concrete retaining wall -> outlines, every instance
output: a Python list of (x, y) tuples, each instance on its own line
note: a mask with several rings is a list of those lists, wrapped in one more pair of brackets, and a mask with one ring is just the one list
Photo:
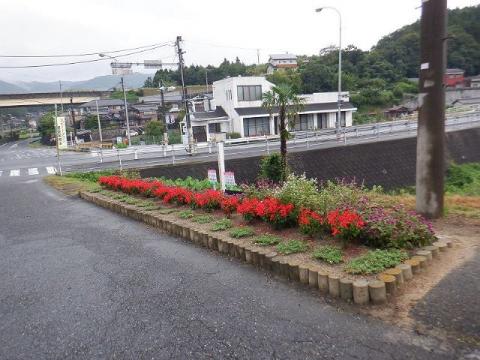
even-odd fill
[[(308, 177), (316, 178), (320, 181), (340, 178), (355, 179), (359, 182), (364, 182), (367, 186), (380, 185), (387, 189), (415, 185), (416, 147), (416, 138), (409, 138), (395, 140), (300, 152), (289, 153), (289, 164), (296, 174), (306, 173)], [(459, 163), (480, 161), (480, 128), (476, 128), (447, 133), (447, 160)], [(196, 178), (203, 179), (207, 177), (207, 170), (213, 168), (218, 170), (216, 162), (200, 162), (192, 164), (167, 165), (141, 170), (141, 177), (163, 176), (170, 178), (183, 178), (189, 176)], [(258, 175), (260, 157), (251, 157), (247, 158), (226, 160), (226, 170), (234, 170), (237, 183), (247, 183), (255, 181)]]

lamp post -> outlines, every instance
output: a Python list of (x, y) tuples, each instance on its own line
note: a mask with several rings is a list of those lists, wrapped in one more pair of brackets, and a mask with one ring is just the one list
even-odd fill
[[(131, 144), (130, 132), (130, 128), (128, 112), (128, 104), (127, 104), (125, 88), (124, 83), (124, 78), (122, 74), (121, 78), (121, 82), (123, 94), (124, 101), (125, 115), (126, 122), (127, 128), (127, 132), (128, 146), (132, 145)], [(106, 54), (100, 53), (99, 56), (102, 57), (107, 57), (111, 59), (115, 62), (119, 62), (116, 58)]]
[[(338, 15), (339, 19), (339, 45), (338, 68), (338, 89), (337, 110), (337, 120), (336, 124), (337, 130), (337, 134), (341, 133), (340, 132), (341, 118), (342, 88), (341, 84), (342, 62), (342, 19), (340, 11), (336, 7), (327, 6), (316, 9), (317, 14), (323, 10), (331, 10), (335, 11)], [(345, 135), (345, 141), (346, 139), (346, 133)], [(346, 122), (345, 125), (346, 128)]]

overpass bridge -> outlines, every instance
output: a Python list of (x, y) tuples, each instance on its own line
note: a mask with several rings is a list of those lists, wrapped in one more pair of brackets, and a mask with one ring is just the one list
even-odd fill
[(112, 92), (110, 91), (69, 91), (67, 92), (30, 93), (14, 94), (0, 94), (0, 108), (11, 108), (41, 106), (45, 106), (57, 104), (69, 104), (71, 98), (74, 105), (82, 104), (100, 98), (108, 98)]

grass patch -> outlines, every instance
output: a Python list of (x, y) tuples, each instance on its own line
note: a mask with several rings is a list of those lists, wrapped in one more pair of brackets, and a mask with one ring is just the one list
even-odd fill
[(281, 238), (275, 236), (270, 234), (265, 234), (263, 235), (258, 236), (254, 239), (254, 243), (261, 246), (271, 246), (279, 244), (281, 242)]
[(215, 222), (211, 228), (212, 231), (224, 231), (231, 228), (233, 225), (231, 220), (226, 218), (224, 218), (220, 220), (216, 222)]
[(253, 229), (249, 227), (236, 227), (238, 228), (233, 228), (230, 232), (230, 236), (234, 238), (239, 238), (250, 237), (254, 235), (255, 233)]
[(337, 264), (342, 262), (343, 260), (343, 254), (342, 250), (336, 247), (332, 246), (323, 246), (314, 250), (312, 257), (315, 259), (331, 264)]
[(471, 196), (480, 196), (480, 163), (466, 163), (461, 165), (451, 164), (448, 169), (445, 184), (445, 189), (447, 193), (452, 194)]
[(388, 268), (393, 267), (408, 259), (408, 255), (405, 251), (394, 249), (390, 250), (378, 250), (370, 251), (366, 254), (350, 261), (345, 267), (345, 271), (352, 274), (372, 274), (381, 272)]
[(159, 213), (162, 214), (166, 215), (178, 212), (178, 210), (169, 208), (164, 208), (159, 210)]
[(193, 218), (192, 221), (201, 224), (205, 224), (210, 223), (214, 221), (214, 217), (210, 215), (198, 215)]
[(193, 217), (194, 217), (194, 215), (193, 211), (189, 210), (183, 210), (185, 211), (180, 211), (178, 214), (179, 217), (183, 219), (189, 219)]
[(308, 250), (308, 246), (305, 242), (298, 240), (290, 240), (290, 241), (278, 244), (276, 248), (278, 252), (284, 255), (287, 255), (297, 253), (304, 252)]

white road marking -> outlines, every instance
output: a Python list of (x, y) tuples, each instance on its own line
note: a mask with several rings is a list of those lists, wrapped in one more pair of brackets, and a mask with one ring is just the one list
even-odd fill
[(10, 176), (20, 176), (20, 170), (11, 170), (10, 172)]
[(2, 176), (3, 172), (4, 171), (0, 171), (0, 176)]
[(50, 174), (55, 174), (56, 172), (56, 171), (55, 167), (46, 167), (47, 173)]
[(28, 175), (38, 175), (39, 173), (38, 168), (29, 168), (28, 171)]

